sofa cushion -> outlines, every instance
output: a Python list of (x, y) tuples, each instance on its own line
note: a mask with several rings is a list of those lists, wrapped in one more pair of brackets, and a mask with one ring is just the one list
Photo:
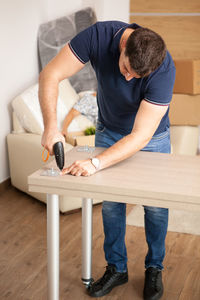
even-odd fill
[(20, 122), (17, 116), (16, 115), (15, 111), (12, 112), (12, 116), (13, 128), (12, 133), (16, 133), (18, 134), (22, 133), (26, 133), (26, 130), (22, 127)]
[[(38, 84), (36, 84), (26, 90), (12, 101), (12, 106), (17, 117), (22, 127), (29, 133), (42, 134), (43, 130), (44, 130), (42, 114), (41, 111), (38, 96)], [(66, 115), (76, 102), (78, 100), (79, 96), (71, 85), (67, 78), (59, 84), (59, 93), (57, 105), (57, 121), (59, 130), (63, 129), (62, 128), (62, 124)], [(69, 132), (85, 130), (85, 128), (89, 127), (93, 124), (85, 117), (83, 116), (79, 116), (73, 120), (68, 129)]]

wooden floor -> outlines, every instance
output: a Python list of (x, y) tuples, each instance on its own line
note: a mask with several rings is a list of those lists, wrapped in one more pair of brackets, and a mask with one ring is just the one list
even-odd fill
[[(0, 300), (47, 300), (47, 278), (46, 274), (47, 270), (46, 249), (46, 206), (42, 203), (11, 187), (0, 196)], [(176, 233), (169, 232), (166, 241), (166, 251), (165, 268), (163, 275), (165, 290), (162, 300), (200, 300), (200, 236)], [(60, 224), (60, 300), (84, 300), (91, 299), (86, 293), (85, 287), (81, 283), (81, 211), (68, 215), (61, 215)], [(144, 232), (143, 228), (138, 228), (131, 226), (127, 226), (127, 232), (126, 236), (127, 242), (129, 277), (129, 282), (123, 286), (115, 288), (110, 294), (102, 298), (106, 300), (137, 300), (142, 299), (142, 294), (144, 275), (144, 258), (147, 250), (145, 242)], [(105, 270), (106, 264), (102, 247), (103, 243), (103, 231), (101, 213), (101, 205), (96, 205), (93, 210), (93, 276), (95, 280), (102, 275)], [(130, 211), (131, 207), (129, 205), (127, 211)]]

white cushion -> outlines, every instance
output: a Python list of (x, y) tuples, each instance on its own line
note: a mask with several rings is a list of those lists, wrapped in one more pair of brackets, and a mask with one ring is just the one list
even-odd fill
[[(12, 106), (16, 115), (18, 120), (23, 128), (28, 132), (38, 134), (42, 134), (44, 129), (42, 115), (39, 102), (38, 95), (38, 84), (36, 84), (26, 90), (12, 101)], [(64, 119), (67, 114), (72, 107), (79, 98), (79, 96), (71, 85), (68, 79), (66, 79), (59, 83), (59, 94), (57, 104), (57, 119), (58, 129), (61, 130)], [(90, 126), (91, 126), (91, 122), (87, 118), (83, 116), (79, 116), (73, 120), (68, 129), (69, 132), (76, 131), (81, 131)]]
[(24, 128), (22, 127), (20, 122), (19, 121), (19, 120), (16, 115), (15, 111), (12, 112), (13, 129), (12, 133), (18, 133), (16, 134), (20, 133), (24, 133), (26, 132)]

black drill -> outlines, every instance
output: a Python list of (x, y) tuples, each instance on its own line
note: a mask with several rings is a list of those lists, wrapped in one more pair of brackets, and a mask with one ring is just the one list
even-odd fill
[(64, 154), (64, 150), (63, 143), (62, 142), (58, 142), (54, 144), (53, 149), (57, 165), (60, 170), (62, 170), (64, 166), (64, 162), (65, 164), (64, 160), (65, 158)]

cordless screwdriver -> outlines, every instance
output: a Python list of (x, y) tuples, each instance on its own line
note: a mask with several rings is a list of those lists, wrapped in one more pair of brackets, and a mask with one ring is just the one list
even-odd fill
[(60, 142), (58, 142), (53, 145), (53, 149), (55, 157), (55, 159), (58, 167), (62, 172), (62, 170), (64, 166), (64, 158), (65, 160), (64, 154), (64, 150), (63, 143), (59, 141)]

